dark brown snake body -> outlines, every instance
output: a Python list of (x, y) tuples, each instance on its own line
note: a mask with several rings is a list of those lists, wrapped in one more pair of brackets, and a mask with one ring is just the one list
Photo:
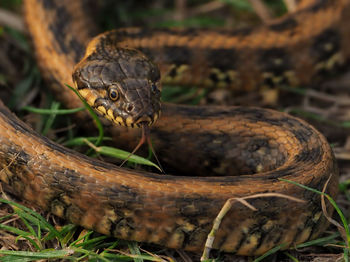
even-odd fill
[[(37, 134), (19, 120), (0, 103), (0, 180), (5, 191), (12, 193), (72, 222), (105, 234), (125, 239), (154, 243), (169, 247), (197, 251), (202, 250), (207, 236), (218, 213), (227, 199), (271, 192), (281, 193), (303, 199), (307, 203), (299, 203), (280, 197), (254, 198), (248, 201), (258, 210), (254, 211), (237, 202), (225, 216), (215, 237), (214, 248), (245, 255), (261, 254), (279, 244), (285, 244), (284, 248), (315, 238), (325, 229), (328, 223), (322, 213), (320, 195), (278, 179), (284, 178), (321, 190), (331, 176), (326, 192), (333, 196), (337, 193), (338, 171), (330, 146), (319, 132), (303, 121), (283, 113), (265, 109), (236, 107), (194, 107), (167, 105), (162, 107), (162, 115), (151, 132), (156, 148), (166, 162), (171, 158), (180, 166), (187, 164), (187, 174), (196, 173), (207, 177), (190, 177), (154, 174), (120, 168), (88, 158), (65, 148)], [(216, 84), (254, 90), (265, 85), (292, 84), (307, 84), (336, 69), (350, 58), (349, 0), (332, 1), (320, 0), (305, 6), (292, 15), (257, 29), (240, 31), (212, 31), (127, 29), (106, 34), (109, 40), (121, 39), (118, 45), (138, 47), (160, 65), (164, 81), (210, 85)], [(73, 66), (82, 56), (83, 44), (91, 35), (89, 28), (93, 27), (85, 17), (80, 1), (24, 0), (28, 28), (33, 38), (39, 62), (45, 76), (59, 92), (60, 98), (71, 106), (80, 106), (79, 101), (67, 90), (62, 92), (62, 83), (70, 83)], [(115, 126), (109, 126), (109, 132), (126, 143), (135, 138), (130, 138)]]

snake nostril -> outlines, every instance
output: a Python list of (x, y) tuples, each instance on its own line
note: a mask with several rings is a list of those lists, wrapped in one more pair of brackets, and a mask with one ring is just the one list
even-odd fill
[(127, 112), (129, 113), (133, 111), (134, 107), (132, 104), (128, 104), (126, 108)]

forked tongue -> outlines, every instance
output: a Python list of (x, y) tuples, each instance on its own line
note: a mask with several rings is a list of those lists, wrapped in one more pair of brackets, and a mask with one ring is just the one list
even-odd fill
[(140, 147), (146, 142), (151, 150), (151, 151), (157, 162), (163, 174), (165, 174), (164, 170), (162, 167), (153, 147), (152, 142), (151, 144), (150, 129), (147, 123), (148, 122), (143, 122), (141, 123), (142, 127), (142, 136), (139, 142), (133, 150), (121, 164), (120, 167), (121, 167), (129, 160), (131, 156), (135, 154)]

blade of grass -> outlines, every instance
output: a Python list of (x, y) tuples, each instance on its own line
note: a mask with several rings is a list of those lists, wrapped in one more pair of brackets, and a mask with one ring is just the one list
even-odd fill
[(86, 108), (82, 107), (71, 109), (60, 109), (56, 110), (52, 109), (45, 109), (28, 106), (25, 106), (20, 109), (30, 112), (40, 114), (45, 114), (52, 115), (50, 114), (61, 115), (72, 114), (85, 110), (85, 109)]
[(37, 244), (32, 238), (32, 234), (25, 231), (19, 229), (15, 227), (8, 226), (6, 225), (0, 224), (0, 229), (6, 231), (10, 232), (26, 239), (37, 249), (39, 250), (39, 246)]
[(238, 10), (243, 11), (255, 12), (254, 11), (254, 10), (250, 3), (248, 1), (244, 0), (220, 0), (220, 1), (230, 5)]
[(90, 142), (86, 140), (86, 144), (96, 151), (97, 153), (108, 156), (124, 160), (128, 158), (128, 161), (138, 164), (152, 166), (156, 168), (160, 171), (162, 170), (159, 166), (147, 159), (136, 155), (130, 155), (130, 152), (129, 152), (111, 147), (105, 146), (96, 147), (95, 145)]
[(298, 183), (287, 179), (279, 178), (279, 180), (295, 185), (310, 191), (318, 194), (321, 195), (325, 196), (334, 208), (338, 214), (342, 222), (346, 235), (346, 239), (345, 239), (347, 243), (346, 244), (348, 248), (350, 245), (350, 233), (349, 226), (347, 220), (342, 212), (339, 207), (331, 196), (326, 193), (324, 193), (320, 191), (309, 187)]
[[(119, 250), (116, 250), (123, 255), (118, 255), (110, 253), (105, 253), (104, 256), (106, 258), (115, 260), (119, 261), (130, 260), (130, 258), (134, 258), (134, 262), (136, 258), (137, 259), (142, 259), (148, 261), (162, 262), (169, 261), (173, 261), (171, 260), (165, 260), (160, 257), (159, 257), (148, 255), (140, 254), (142, 255), (135, 255), (129, 254)], [(109, 259), (108, 261), (110, 261)]]
[(329, 236), (312, 240), (304, 243), (298, 244), (296, 247), (296, 249), (303, 248), (311, 246), (315, 246), (316, 245), (321, 246), (325, 244), (329, 244), (331, 240), (333, 240), (340, 236), (340, 233), (337, 232)]
[[(61, 236), (62, 234), (62, 238), (60, 241), (62, 247), (66, 247), (69, 242), (73, 239), (74, 235), (75, 234), (78, 227), (78, 226), (72, 224), (68, 224), (68, 225), (63, 226), (61, 230), (60, 231)], [(50, 232), (44, 239), (48, 241), (55, 237), (55, 235)]]
[[(28, 216), (26, 218), (27, 219), (30, 221), (32, 221), (36, 222), (38, 220), (34, 220), (33, 218), (37, 219), (42, 223), (41, 226), (48, 229), (48, 231), (52, 232), (60, 239), (62, 238), (61, 234), (49, 223), (39, 214), (36, 212), (26, 207), (15, 202), (0, 198), (0, 202), (5, 203), (10, 205), (16, 210), (14, 207), (18, 208), (26, 212)], [(30, 214), (31, 217), (29, 217)]]
[(41, 239), (42, 237), (42, 233), (40, 223), (38, 223), (37, 226), (38, 228), (37, 233), (38, 239)]
[[(100, 138), (98, 137), (76, 137), (74, 138), (69, 140), (63, 143), (64, 146), (70, 147), (77, 146), (81, 146), (86, 145), (85, 139), (86, 140), (92, 143), (96, 144), (96, 141)], [(112, 138), (110, 137), (103, 137), (103, 141), (112, 141)]]
[(299, 260), (287, 252), (284, 253), (284, 254), (293, 261), (295, 262), (299, 262)]
[(16, 256), (8, 255), (7, 256), (1, 257), (1, 262), (21, 262), (32, 261), (35, 259), (29, 258), (25, 258)]
[(319, 122), (328, 124), (332, 126), (347, 128), (349, 128), (350, 126), (350, 122), (348, 121), (336, 121), (329, 119), (315, 113), (309, 112), (299, 109), (293, 109), (288, 112), (294, 114), (310, 119), (315, 120)]
[(1, 222), (5, 220), (9, 219), (14, 216), (12, 215), (14, 214), (10, 214), (6, 215), (0, 218), (0, 222)]
[[(76, 247), (82, 247), (87, 248), (90, 244), (90, 247), (94, 247), (99, 245), (99, 244), (103, 243), (102, 241), (108, 238), (107, 236), (99, 236), (101, 237), (92, 238), (94, 239), (87, 240), (81, 243), (80, 243), (73, 245)], [(91, 233), (93, 233), (92, 230)], [(100, 241), (101, 243), (99, 243)], [(76, 241), (75, 242), (76, 244)]]
[(65, 258), (68, 256), (73, 254), (75, 250), (69, 249), (57, 250), (51, 249), (53, 250), (46, 250), (39, 252), (19, 251), (0, 250), (0, 254), (9, 255), (14, 256), (27, 258), (44, 259)]
[(42, 248), (41, 242), (40, 245), (34, 240), (32, 234), (30, 237), (21, 235), (18, 235), (16, 238), (16, 242), (22, 238), (26, 239), (29, 242), (33, 245), (36, 250), (41, 250)]
[(296, 87), (292, 87), (284, 85), (282, 85), (278, 87), (279, 89), (287, 91), (293, 93), (300, 95), (305, 96), (307, 92), (307, 89), (306, 88)]
[(253, 262), (259, 262), (263, 260), (265, 258), (275, 253), (281, 249), (285, 246), (285, 244), (281, 244), (277, 246), (268, 251), (264, 254), (255, 259)]
[(13, 233), (17, 235), (29, 237), (33, 235), (32, 234), (26, 231), (19, 229), (15, 227), (13, 227), (6, 225), (0, 224), (0, 229), (6, 231)]
[(118, 240), (116, 241), (115, 241), (104, 250), (101, 252), (101, 255), (104, 256), (109, 253), (109, 250), (113, 249), (119, 244), (119, 240)]
[[(49, 231), (49, 229), (45, 227), (47, 223), (47, 221), (44, 223), (37, 218), (27, 213), (20, 210), (21, 209), (16, 209), (15, 211), (21, 219), (33, 236), (38, 240), (38, 244), (41, 245), (41, 240), (39, 236), (35, 231), (31, 224), (33, 224), (40, 227), (41, 229), (41, 226), (48, 231)], [(42, 249), (42, 248), (43, 247), (39, 248)], [(57, 235), (56, 236), (57, 238)]]
[[(47, 135), (47, 134), (52, 127), (53, 124), (57, 114), (53, 113), (51, 114), (50, 114), (48, 118), (45, 122), (45, 124), (42, 133), (43, 135)], [(60, 103), (56, 102), (53, 102), (51, 105), (51, 109), (54, 111), (58, 110)]]
[(86, 99), (82, 98), (78, 91), (74, 88), (67, 84), (65, 85), (72, 90), (80, 99), (83, 103), (85, 107), (88, 111), (92, 117), (98, 129), (99, 133), (99, 135), (97, 140), (95, 143), (96, 146), (100, 145), (103, 139), (104, 135), (103, 125), (102, 124), (96, 113), (94, 111), (88, 104), (85, 100)]
[[(101, 122), (98, 117), (94, 111), (88, 104), (80, 95), (77, 90), (67, 84), (65, 85), (72, 90), (80, 99), (83, 103), (85, 107), (86, 107), (93, 118), (97, 126), (99, 131), (99, 135), (97, 140), (92, 147), (92, 143), (87, 140), (84, 141), (93, 149), (95, 149), (95, 151), (108, 156), (115, 157), (122, 159), (125, 159), (130, 156), (130, 153), (126, 151), (104, 146), (97, 149), (97, 146), (100, 145), (103, 140), (104, 135), (103, 126)], [(129, 161), (132, 162), (145, 165), (153, 166), (157, 168), (158, 170), (162, 172), (161, 168), (157, 165), (150, 161), (144, 158), (138, 156), (134, 156), (129, 158)]]
[[(19, 216), (21, 220), (25, 225), (29, 231), (33, 236), (37, 237), (37, 236), (34, 229), (29, 223), (26, 218), (25, 212), (23, 212), (19, 209), (16, 208), (15, 211), (15, 213)], [(33, 223), (37, 224), (38, 220), (35, 218), (36, 219), (32, 219), (32, 221), (36, 221)]]
[(134, 261), (137, 262), (142, 262), (145, 261), (141, 258), (137, 256), (141, 256), (141, 252), (138, 245), (134, 242), (130, 242), (128, 245), (129, 250), (132, 255), (136, 255), (137, 257), (134, 258)]
[(92, 258), (96, 258), (102, 261), (109, 262), (111, 261), (106, 258), (100, 255), (95, 253), (95, 252), (87, 250), (80, 248), (70, 248), (73, 250), (77, 253), (81, 253), (92, 257)]
[(75, 246), (77, 243), (85, 239), (85, 240), (89, 238), (89, 237), (93, 232), (94, 231), (89, 231), (89, 232), (80, 237), (74, 241), (70, 244), (71, 247)]

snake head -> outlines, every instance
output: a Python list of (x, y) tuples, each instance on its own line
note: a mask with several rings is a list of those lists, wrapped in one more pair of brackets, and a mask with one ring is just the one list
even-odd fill
[(119, 48), (99, 47), (86, 54), (84, 58), (75, 67), (73, 73), (73, 79), (75, 87), (80, 94), (94, 110), (103, 115), (108, 119), (119, 125), (131, 127), (140, 127), (145, 124), (151, 125), (158, 119), (160, 112), (160, 73), (158, 67), (149, 59), (138, 50), (125, 48)]

